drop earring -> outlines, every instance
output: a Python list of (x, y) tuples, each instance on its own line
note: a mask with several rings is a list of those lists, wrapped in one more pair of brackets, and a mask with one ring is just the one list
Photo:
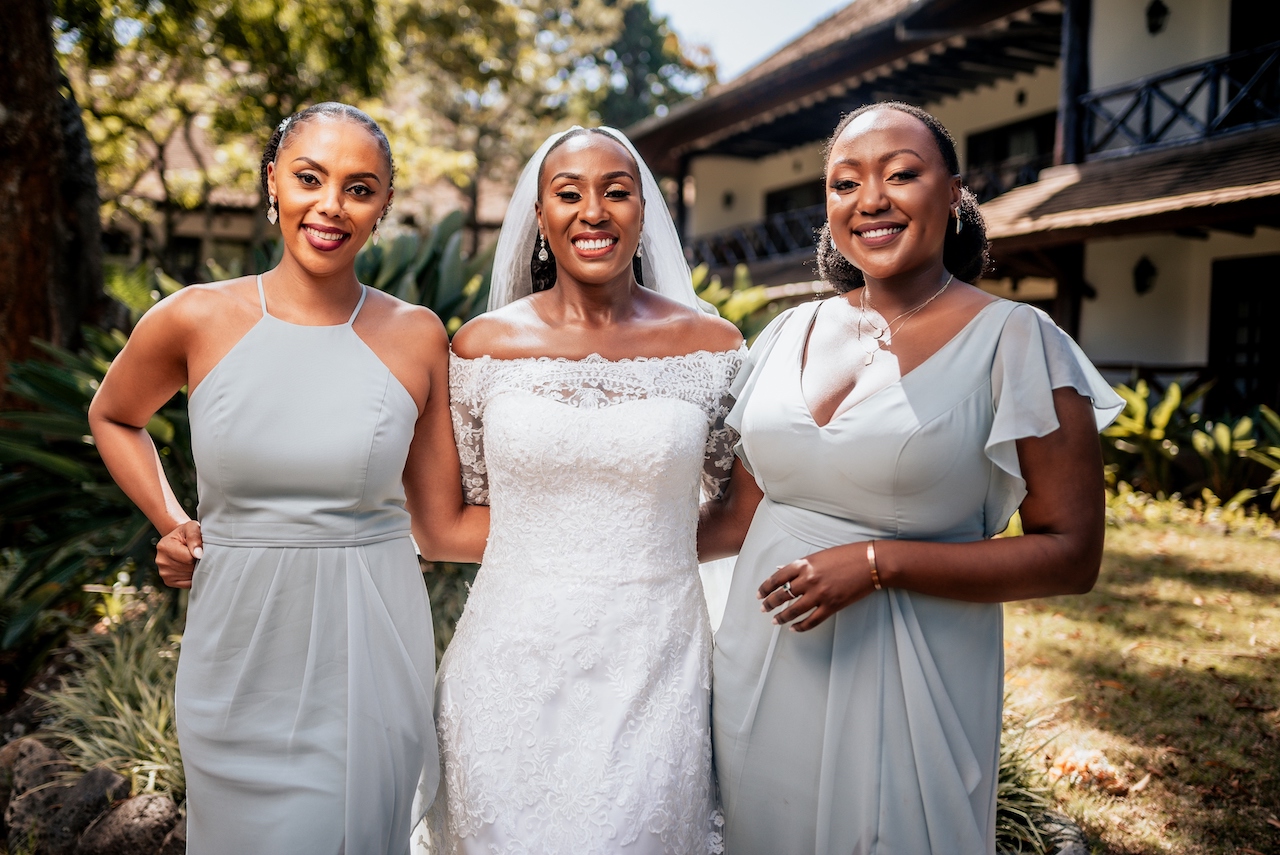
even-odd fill
[(642, 245), (637, 243), (637, 247), (635, 253), (635, 258), (642, 258)]
[(537, 254), (538, 261), (544, 262), (548, 261), (549, 256), (544, 235), (539, 234), (539, 250)]
[(270, 202), (266, 216), (269, 223), (273, 225), (277, 223), (278, 219), (277, 203), (275, 197), (270, 197)]
[(958, 236), (961, 232), (963, 224), (960, 215), (960, 210), (958, 207), (955, 212), (956, 222), (955, 232)]
[(380, 239), (379, 226), (381, 221), (380, 217), (379, 220), (375, 222), (372, 232), (372, 243), (376, 246)]

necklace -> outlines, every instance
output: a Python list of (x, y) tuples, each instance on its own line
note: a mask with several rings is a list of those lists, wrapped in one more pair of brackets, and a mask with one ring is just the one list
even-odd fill
[[(942, 294), (954, 279), (954, 274), (951, 274), (941, 288), (931, 296), (916, 306), (899, 314), (881, 328), (867, 318), (869, 311), (876, 310), (869, 297), (869, 283), (864, 285), (860, 295), (860, 311), (858, 321), (857, 333), (859, 344), (867, 355), (863, 365), (870, 366), (877, 352), (888, 347), (894, 335), (893, 325), (901, 321), (896, 331), (900, 332), (913, 317)], [(863, 342), (863, 330), (864, 320), (870, 331), (874, 345), (868, 350)]]

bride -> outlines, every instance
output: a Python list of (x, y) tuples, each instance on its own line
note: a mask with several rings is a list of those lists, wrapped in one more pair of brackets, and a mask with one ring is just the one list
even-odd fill
[(547, 140), (521, 174), (498, 245), (489, 312), (464, 326), (452, 341), (451, 396), (468, 502), (491, 505), (491, 529), (483, 563), (440, 669), (436, 710), (444, 777), (431, 828), (436, 847), (450, 853), (706, 853), (723, 852), (715, 809), (709, 719), (711, 639), (696, 557), (696, 522), (700, 488), (719, 494), (732, 465), (724, 397), (745, 353), (736, 327), (700, 310), (675, 230), (652, 175), (620, 131), (575, 128)]

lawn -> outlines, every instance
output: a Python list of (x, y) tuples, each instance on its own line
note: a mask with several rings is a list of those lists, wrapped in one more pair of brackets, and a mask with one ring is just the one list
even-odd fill
[(1251, 532), (1225, 533), (1224, 526), (1163, 521), (1109, 526), (1106, 555), (1097, 587), (1088, 595), (1008, 604), (1006, 608), (1007, 687), (1013, 706), (1029, 712), (1052, 712), (1052, 719), (1037, 728), (1037, 735), (1050, 740), (1039, 752), (1044, 769), (1069, 752), (1099, 751), (1117, 773), (1111, 791), (1062, 778), (1053, 791), (1063, 809), (1086, 829), (1096, 853), (1158, 853), (1270, 855), (1280, 852), (1280, 580), (1280, 539)]

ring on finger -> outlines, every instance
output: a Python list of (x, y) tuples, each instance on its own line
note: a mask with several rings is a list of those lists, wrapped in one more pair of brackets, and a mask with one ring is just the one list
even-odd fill
[(798, 599), (800, 595), (798, 592), (794, 592), (791, 587), (791, 583), (792, 582), (788, 581), (783, 584), (782, 588), (787, 592), (791, 600)]

